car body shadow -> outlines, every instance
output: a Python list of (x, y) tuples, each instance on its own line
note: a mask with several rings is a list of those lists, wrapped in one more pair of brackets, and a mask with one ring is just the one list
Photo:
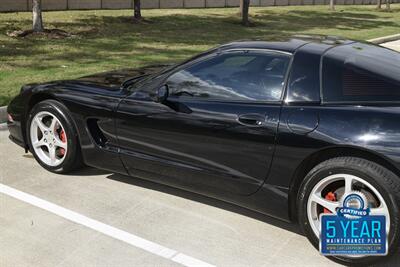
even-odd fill
[[(69, 175), (82, 176), (103, 175), (107, 175), (106, 178), (119, 182), (152, 190), (176, 196), (182, 198), (208, 205), (252, 218), (296, 234), (304, 236), (297, 223), (289, 223), (242, 207), (220, 200), (184, 190), (161, 184), (139, 178), (113, 173), (103, 170), (97, 169), (90, 167), (86, 167), (82, 169), (71, 173)], [(400, 258), (400, 245), (397, 249), (393, 254), (393, 255), (381, 262), (364, 266), (377, 267), (386, 267), (399, 266)]]
[[(294, 222), (290, 223), (257, 212), (220, 200), (195, 193), (176, 188), (142, 179), (118, 174), (111, 174), (106, 178), (116, 181), (153, 190), (164, 193), (169, 194), (186, 199), (194, 201), (239, 214), (243, 215), (280, 228), (296, 234), (304, 236), (300, 229), (298, 224)], [(400, 258), (400, 245), (397, 250), (388, 258), (375, 264), (370, 265), (370, 267), (386, 267), (399, 266)], [(330, 258), (334, 261), (334, 259)]]
[(74, 176), (89, 176), (104, 175), (111, 174), (111, 172), (106, 170), (97, 169), (92, 167), (85, 166), (85, 167), (75, 171), (65, 174), (65, 175)]
[(261, 221), (297, 234), (302, 235), (302, 234), (297, 224), (293, 223), (289, 223), (251, 210), (220, 200), (195, 193), (176, 188), (142, 179), (134, 177), (126, 176), (118, 174), (111, 174), (106, 178), (120, 182), (145, 188), (152, 190), (173, 195), (179, 197), (215, 207), (221, 209), (236, 213)]

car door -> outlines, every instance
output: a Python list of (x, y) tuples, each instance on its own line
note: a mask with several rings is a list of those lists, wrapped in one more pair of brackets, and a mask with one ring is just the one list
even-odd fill
[[(157, 86), (168, 86), (169, 96), (164, 103), (155, 102), (139, 89), (121, 102), (118, 109), (116, 123), (118, 138), (121, 149), (121, 158), (129, 173), (133, 176), (137, 175), (194, 191), (215, 190), (243, 195), (253, 194), (259, 188), (267, 177), (273, 156), (282, 100), (283, 90), (291, 56), (282, 52), (242, 51), (236, 50), (217, 54), (186, 64), (175, 71)], [(158, 88), (154, 87), (149, 93), (153, 95)]]

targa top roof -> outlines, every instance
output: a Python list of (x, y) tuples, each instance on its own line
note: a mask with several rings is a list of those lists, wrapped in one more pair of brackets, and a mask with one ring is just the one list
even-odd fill
[(305, 45), (310, 43), (319, 44), (324, 47), (328, 48), (340, 45), (347, 44), (354, 42), (354, 41), (335, 36), (311, 35), (296, 35), (291, 37), (278, 39), (279, 40), (262, 40), (258, 39), (252, 40), (242, 40), (233, 42), (220, 46), (218, 50), (224, 51), (232, 49), (265, 49), (276, 50), (286, 52), (293, 53), (299, 48)]

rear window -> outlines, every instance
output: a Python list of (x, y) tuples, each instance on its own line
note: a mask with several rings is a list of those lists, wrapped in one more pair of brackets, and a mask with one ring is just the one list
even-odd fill
[(359, 102), (400, 101), (400, 53), (387, 49), (373, 45), (358, 43), (348, 45), (340, 46), (327, 52), (323, 59), (322, 80), (322, 86), (323, 100), (326, 102)]

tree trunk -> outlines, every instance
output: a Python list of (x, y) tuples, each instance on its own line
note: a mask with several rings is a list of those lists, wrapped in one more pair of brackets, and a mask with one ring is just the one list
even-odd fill
[(134, 0), (134, 16), (135, 20), (140, 20), (142, 19), (141, 10), (141, 4), (140, 0)]
[(335, 10), (335, 0), (330, 0), (330, 10), (333, 11)]
[(239, 13), (240, 16), (244, 15), (243, 14), (243, 10), (244, 0), (240, 0)]
[(33, 21), (33, 31), (36, 32), (43, 32), (44, 30), (42, 18), (41, 0), (32, 0)]
[(392, 8), (390, 6), (391, 0), (386, 0), (386, 10), (390, 10)]
[(377, 9), (381, 9), (382, 1), (383, 0), (377, 0)]
[(242, 17), (242, 23), (244, 26), (248, 26), (249, 24), (249, 10), (250, 0), (243, 0)]

